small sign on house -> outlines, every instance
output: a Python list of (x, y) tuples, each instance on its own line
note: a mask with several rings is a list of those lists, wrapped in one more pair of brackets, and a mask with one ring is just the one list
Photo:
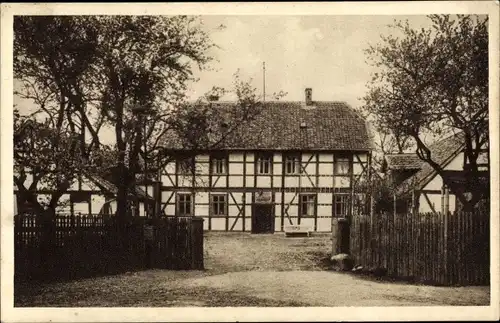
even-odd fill
[(273, 202), (272, 201), (272, 194), (271, 192), (267, 192), (261, 191), (255, 193), (255, 203), (264, 204)]

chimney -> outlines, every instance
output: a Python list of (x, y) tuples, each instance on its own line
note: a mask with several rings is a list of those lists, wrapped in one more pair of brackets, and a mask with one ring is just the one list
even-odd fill
[(306, 106), (308, 106), (312, 105), (312, 88), (306, 88), (305, 91), (305, 100)]
[(212, 94), (208, 96), (208, 100), (211, 102), (215, 102), (219, 100), (219, 96), (216, 94)]

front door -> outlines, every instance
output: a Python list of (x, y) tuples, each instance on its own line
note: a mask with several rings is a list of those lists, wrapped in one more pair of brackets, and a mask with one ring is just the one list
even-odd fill
[(252, 211), (252, 233), (274, 233), (274, 222), (273, 205), (261, 204), (254, 204)]

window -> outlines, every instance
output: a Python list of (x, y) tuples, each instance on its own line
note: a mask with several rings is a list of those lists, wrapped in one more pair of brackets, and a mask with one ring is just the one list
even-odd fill
[(223, 216), (227, 214), (227, 196), (224, 194), (220, 194), (214, 195), (216, 194), (212, 195), (211, 196), (211, 205), (212, 215), (217, 216)]
[(188, 175), (192, 173), (194, 169), (194, 159), (192, 158), (187, 157), (185, 158), (181, 158), (177, 159), (176, 164), (177, 173), (180, 174), (184, 175)]
[(335, 155), (334, 170), (334, 174), (337, 175), (348, 175), (350, 170), (350, 160), (348, 156), (339, 156)]
[(213, 157), (211, 161), (211, 166), (212, 174), (226, 174), (227, 172), (227, 160), (225, 157), (217, 156), (218, 157)]
[(299, 172), (300, 166), (300, 155), (288, 155), (286, 156), (285, 157), (285, 174), (296, 174)]
[(191, 194), (178, 194), (177, 197), (177, 215), (180, 216), (190, 216), (192, 213)]
[(299, 208), (300, 206), (299, 215), (302, 217), (310, 217), (315, 215), (316, 211), (316, 195), (310, 194), (303, 194), (305, 195), (300, 195), (300, 201)]
[(349, 213), (349, 197), (348, 193), (343, 195), (335, 195), (334, 198), (334, 216), (337, 217), (346, 217)]
[(272, 158), (270, 155), (261, 155), (257, 157), (257, 173), (260, 174), (271, 174)]

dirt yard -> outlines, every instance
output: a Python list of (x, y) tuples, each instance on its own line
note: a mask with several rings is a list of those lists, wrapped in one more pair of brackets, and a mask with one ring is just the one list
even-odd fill
[(282, 234), (262, 235), (219, 233), (207, 233), (205, 240), (205, 271), (184, 271), (150, 270), (69, 282), (36, 285), (30, 284), (16, 286), (15, 306), (84, 307), (119, 307), (222, 306), (376, 306), (489, 305), (489, 287), (438, 287), (375, 281), (361, 278), (351, 274), (328, 271), (327, 259), (331, 248), (329, 236), (325, 235), (308, 238), (284, 238)]

